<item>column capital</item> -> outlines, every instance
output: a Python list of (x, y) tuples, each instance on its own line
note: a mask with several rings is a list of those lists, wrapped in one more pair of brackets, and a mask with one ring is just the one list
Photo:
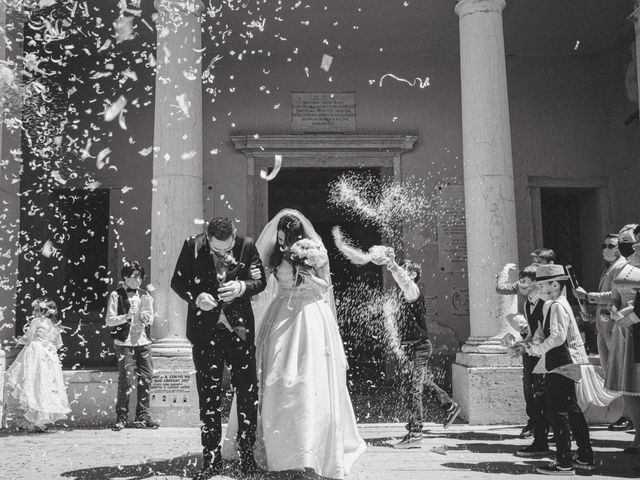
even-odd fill
[(456, 14), (461, 18), (464, 16), (477, 13), (484, 13), (493, 12), (501, 14), (502, 10), (506, 7), (506, 0), (458, 0), (455, 7)]
[(192, 14), (196, 16), (200, 16), (205, 8), (202, 0), (154, 0), (154, 8), (159, 12), (164, 11), (173, 14)]

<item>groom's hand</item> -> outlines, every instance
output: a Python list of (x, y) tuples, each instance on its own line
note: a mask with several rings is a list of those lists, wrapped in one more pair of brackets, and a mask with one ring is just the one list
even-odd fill
[(199, 294), (196, 300), (196, 306), (200, 309), (204, 311), (210, 311), (217, 307), (217, 303), (212, 295), (202, 292), (204, 293)]
[(230, 281), (225, 283), (222, 287), (218, 289), (219, 299), (225, 302), (228, 302), (236, 298), (241, 294), (242, 290), (242, 284), (238, 281)]

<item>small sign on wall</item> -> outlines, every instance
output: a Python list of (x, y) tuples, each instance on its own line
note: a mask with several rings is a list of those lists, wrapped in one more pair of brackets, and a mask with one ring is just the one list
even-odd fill
[(437, 297), (435, 296), (425, 296), (425, 305), (426, 313), (425, 311), (426, 316), (436, 316), (438, 315), (437, 304)]
[(297, 92), (292, 94), (292, 118), (291, 127), (292, 133), (355, 133), (356, 127), (356, 112), (355, 93), (311, 93)]
[(438, 254), (441, 271), (451, 273), (466, 271), (467, 257), (466, 230), (464, 196), (464, 185), (448, 184), (440, 189), (438, 197)]
[(154, 374), (151, 392), (150, 404), (154, 407), (165, 407), (178, 406), (183, 407), (190, 406), (191, 386), (191, 375), (187, 372), (175, 372), (177, 373)]

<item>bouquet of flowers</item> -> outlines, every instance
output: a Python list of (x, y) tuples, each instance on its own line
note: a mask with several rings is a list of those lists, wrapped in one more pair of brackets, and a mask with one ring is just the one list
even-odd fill
[(310, 239), (307, 238), (296, 241), (292, 246), (290, 250), (291, 258), (291, 263), (296, 267), (304, 266), (308, 267), (312, 267), (317, 269), (325, 265), (328, 261), (328, 255), (326, 249), (320, 244)]

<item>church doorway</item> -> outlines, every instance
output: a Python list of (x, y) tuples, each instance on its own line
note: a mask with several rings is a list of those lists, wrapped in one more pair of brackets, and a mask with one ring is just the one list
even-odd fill
[(293, 208), (304, 214), (311, 222), (323, 241), (329, 253), (334, 290), (337, 298), (347, 288), (350, 282), (364, 282), (371, 287), (382, 287), (382, 269), (374, 265), (356, 266), (349, 262), (337, 249), (333, 240), (331, 231), (334, 226), (340, 226), (343, 232), (357, 244), (366, 250), (371, 246), (383, 242), (380, 233), (375, 227), (351, 220), (345, 214), (329, 204), (329, 199), (331, 184), (338, 180), (341, 175), (354, 173), (380, 179), (381, 174), (380, 169), (372, 168), (353, 169), (347, 168), (285, 168), (280, 171), (275, 179), (268, 183), (268, 214), (270, 219), (284, 208)]
[[(554, 250), (557, 264), (571, 265), (579, 282), (589, 291), (597, 289), (599, 276), (603, 267), (600, 246), (603, 237), (598, 221), (597, 188), (540, 188), (543, 246)], [(581, 329), (584, 333), (587, 352), (597, 354), (596, 334), (594, 324), (579, 322)], [(577, 314), (579, 310), (578, 302), (569, 289), (567, 297)]]

